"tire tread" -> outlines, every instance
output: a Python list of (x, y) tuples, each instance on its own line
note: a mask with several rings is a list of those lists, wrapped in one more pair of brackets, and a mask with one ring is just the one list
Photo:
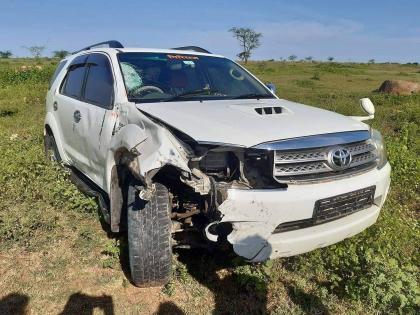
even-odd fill
[(159, 286), (168, 283), (171, 272), (171, 268), (172, 252), (170, 238), (171, 238), (170, 219), (169, 194), (167, 189), (163, 184), (155, 183), (156, 189), (154, 194), (150, 201), (145, 201), (140, 199), (133, 184), (129, 186), (127, 216), (128, 222), (128, 234), (129, 258), (132, 280), (135, 285), (141, 287)]

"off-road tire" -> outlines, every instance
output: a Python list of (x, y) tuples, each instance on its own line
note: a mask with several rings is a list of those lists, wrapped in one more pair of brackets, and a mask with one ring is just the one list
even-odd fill
[(61, 157), (58, 150), (55, 139), (53, 135), (49, 133), (47, 133), (44, 137), (44, 147), (45, 157), (47, 161), (59, 163), (61, 162)]
[(128, 238), (129, 260), (132, 282), (139, 287), (145, 287), (160, 286), (166, 284), (169, 280), (171, 272), (172, 253), (171, 242), (171, 229), (169, 193), (167, 189), (163, 184), (155, 183), (155, 191), (152, 197), (149, 201), (142, 200), (139, 196), (135, 183), (131, 182), (128, 188), (127, 203), (127, 226)]

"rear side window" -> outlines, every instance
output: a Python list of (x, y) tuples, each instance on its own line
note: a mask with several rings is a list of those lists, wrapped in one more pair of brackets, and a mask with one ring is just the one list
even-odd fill
[(86, 56), (79, 56), (73, 60), (69, 67), (69, 69), (64, 83), (61, 90), (61, 93), (67, 96), (79, 99), (81, 98), (82, 90), (86, 69)]
[(84, 97), (84, 101), (106, 108), (111, 108), (113, 101), (113, 77), (110, 64), (107, 57), (102, 54), (90, 54), (87, 60), (88, 72), (85, 86)]
[(66, 65), (67, 61), (66, 60), (62, 60), (58, 65), (53, 75), (50, 80), (49, 87), (50, 90), (54, 82), (58, 75), (64, 67)]

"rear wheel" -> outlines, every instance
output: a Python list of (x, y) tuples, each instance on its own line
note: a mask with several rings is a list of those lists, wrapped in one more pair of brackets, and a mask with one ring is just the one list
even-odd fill
[(152, 197), (149, 201), (142, 200), (139, 195), (134, 183), (133, 182), (128, 186), (127, 207), (127, 223), (128, 235), (129, 261), (132, 280), (135, 285), (141, 287), (159, 286), (168, 283), (171, 272), (171, 262), (172, 258), (171, 237), (170, 202), (168, 190), (163, 184), (155, 183), (155, 191)]
[(57, 162), (57, 163), (61, 162), (61, 157), (60, 155), (53, 135), (49, 133), (47, 133), (44, 137), (44, 146), (45, 156), (47, 160), (53, 162)]

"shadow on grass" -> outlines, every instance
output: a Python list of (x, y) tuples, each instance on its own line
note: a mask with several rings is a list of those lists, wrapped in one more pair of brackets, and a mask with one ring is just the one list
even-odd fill
[(185, 315), (185, 313), (175, 304), (171, 302), (164, 302), (160, 304), (158, 310), (153, 314), (160, 315)]
[[(107, 295), (97, 296), (92, 296), (77, 292), (70, 296), (65, 306), (63, 311), (58, 314), (63, 315), (90, 315), (97, 314), (98, 310), (103, 312), (100, 314), (109, 315), (115, 315), (113, 301), (112, 297)], [(32, 312), (28, 309), (29, 297), (26, 295), (18, 293), (12, 293), (0, 299), (0, 315), (28, 315)]]
[[(214, 309), (213, 314), (267, 314), (267, 282), (261, 277), (249, 271), (248, 267), (252, 266), (239, 259), (234, 255), (230, 255), (225, 252), (215, 251), (213, 253), (203, 250), (177, 250), (178, 256), (178, 260), (185, 265), (189, 274), (201, 284), (214, 293)], [(241, 267), (245, 267), (244, 272), (237, 272)]]
[(79, 292), (78, 292), (71, 295), (64, 308), (60, 315), (90, 315), (97, 314), (99, 309), (105, 315), (115, 315), (113, 301), (112, 297), (107, 295), (97, 296), (92, 296)]
[(306, 314), (310, 314), (329, 315), (330, 313), (327, 307), (323, 303), (319, 297), (312, 293), (308, 293), (303, 290), (296, 285), (287, 283), (284, 283), (289, 297), (293, 302), (296, 305)]
[(23, 294), (17, 293), (12, 293), (0, 299), (0, 314), (5, 315), (23, 315), (28, 314), (27, 305), (28, 307), (29, 298), (28, 296)]
[(5, 110), (0, 110), (0, 118), (3, 117), (11, 117), (15, 115), (15, 114), (19, 111), (15, 109), (9, 110), (11, 109), (3, 109)]

